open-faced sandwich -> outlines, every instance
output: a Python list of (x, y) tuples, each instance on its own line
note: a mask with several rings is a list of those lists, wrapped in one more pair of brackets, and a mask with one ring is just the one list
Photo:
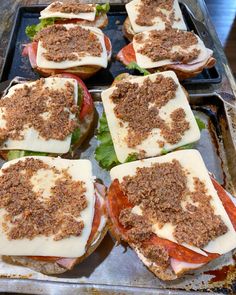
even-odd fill
[(103, 29), (108, 23), (107, 13), (110, 7), (109, 3), (103, 4), (91, 4), (81, 3), (77, 1), (55, 1), (48, 6), (40, 12), (40, 22), (26, 27), (26, 33), (29, 38), (33, 39), (34, 35), (42, 29), (50, 25), (57, 24), (61, 24), (74, 23), (84, 25), (97, 27)]
[(126, 8), (128, 16), (124, 23), (123, 28), (124, 34), (131, 42), (135, 34), (145, 31), (153, 29), (162, 30), (166, 28), (166, 27), (170, 27), (182, 30), (187, 30), (179, 5), (178, 0), (134, 0), (126, 4)]
[(107, 202), (108, 212), (112, 222), (111, 232), (117, 239), (126, 241), (135, 251), (143, 263), (158, 277), (163, 280), (174, 280), (188, 271), (200, 268), (209, 262), (236, 248), (236, 207), (224, 189), (214, 180), (210, 176), (198, 151), (193, 150), (171, 152), (167, 155), (124, 164), (114, 167), (111, 171), (112, 184), (109, 189)]
[(191, 143), (198, 141), (200, 137), (200, 132), (196, 121), (190, 106), (185, 92), (181, 86), (174, 72), (168, 71), (166, 72), (153, 74), (148, 76), (133, 78), (129, 76), (117, 83), (112, 87), (102, 92), (102, 99), (105, 113), (101, 119), (100, 124), (98, 138), (101, 142), (96, 151), (96, 158), (102, 167), (109, 168), (120, 163), (128, 161), (157, 156)]
[(102, 68), (106, 68), (111, 55), (112, 48), (111, 43), (108, 37), (104, 35), (102, 31), (98, 28), (73, 24), (55, 24), (42, 29), (34, 36), (31, 43), (26, 45), (23, 50), (23, 56), (28, 56), (33, 69), (41, 75), (45, 77), (64, 72), (71, 73), (76, 75), (83, 79), (86, 79), (92, 76)]
[(41, 153), (44, 155), (52, 154), (56, 156), (72, 152), (79, 146), (86, 137), (93, 123), (94, 113), (94, 108), (93, 101), (85, 85), (78, 77), (69, 74), (65, 74), (58, 77), (43, 78), (33, 82), (27, 82), (11, 87), (5, 96), (0, 99), (0, 135), (1, 139), (0, 154), (4, 159), (9, 160), (28, 155), (37, 155)]
[(142, 32), (134, 36), (133, 42), (121, 49), (116, 58), (121, 61), (124, 65), (128, 65), (133, 62), (137, 63), (138, 66), (142, 68), (147, 69), (151, 72), (159, 71), (172, 70), (175, 72), (180, 80), (186, 79), (200, 74), (205, 68), (210, 68), (214, 66), (216, 62), (211, 49), (206, 48), (202, 40), (192, 32), (184, 31), (168, 27), (162, 30), (153, 30)]
[(28, 267), (45, 274), (59, 274), (71, 269), (94, 251), (105, 235), (107, 230), (106, 221), (107, 219), (104, 200), (106, 191), (104, 186), (96, 182), (92, 172), (91, 162), (87, 160), (68, 160), (57, 158), (35, 156), (16, 159), (3, 164), (0, 175), (0, 206), (1, 210), (0, 223), (0, 253), (5, 261), (11, 263)]

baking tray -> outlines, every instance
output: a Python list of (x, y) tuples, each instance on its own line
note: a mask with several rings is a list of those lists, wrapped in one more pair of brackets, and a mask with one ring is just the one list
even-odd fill
[[(13, 78), (16, 76), (20, 76), (33, 79), (37, 79), (39, 76), (31, 68), (28, 58), (21, 55), (22, 51), (22, 44), (28, 43), (29, 41), (25, 33), (26, 26), (38, 23), (38, 19), (40, 11), (47, 6), (41, 5), (25, 7), (22, 6), (18, 9), (7, 51), (5, 61), (0, 78), (0, 82)], [(110, 38), (113, 48), (112, 60), (108, 68), (102, 70), (96, 75), (87, 81), (87, 86), (99, 86), (110, 85), (118, 74), (127, 71), (127, 70), (120, 62), (116, 61), (116, 55), (122, 47), (128, 44), (128, 41), (124, 38), (122, 30), (122, 25), (127, 15), (124, 5), (111, 4), (111, 8), (108, 14), (109, 22), (108, 26), (104, 29), (104, 33)], [(185, 4), (180, 5), (186, 24), (189, 30), (193, 31), (202, 38), (207, 46), (214, 50), (214, 45), (208, 32), (202, 23), (197, 22)], [(213, 68), (204, 70), (202, 73), (195, 77), (190, 79), (187, 79), (182, 83), (186, 86), (190, 85), (209, 84), (221, 82), (221, 76), (216, 65)]]
[[(23, 267), (10, 265), (0, 261), (0, 290), (5, 291), (30, 293), (39, 294), (49, 293), (64, 294), (72, 294), (78, 292), (81, 294), (140, 294), (144, 295), (149, 294), (167, 294), (171, 295), (176, 294), (192, 294), (193, 290), (203, 295), (207, 291), (215, 292), (217, 294), (222, 294), (222, 292), (235, 294), (236, 290), (236, 268), (234, 265), (234, 254), (231, 252), (212, 262), (205, 267), (197, 271), (190, 273), (182, 278), (172, 282), (164, 282), (156, 278), (142, 263), (137, 257), (135, 253), (125, 244), (116, 245), (111, 236), (108, 233), (97, 250), (83, 262), (67, 273), (57, 276), (46, 276), (31, 270)], [(232, 181), (235, 173), (228, 164), (235, 155), (231, 153), (233, 148), (229, 131), (225, 112), (221, 100), (216, 96), (200, 97), (190, 97), (190, 103), (195, 115), (205, 122), (206, 128), (201, 133), (201, 138), (195, 147), (202, 155), (208, 169), (225, 188), (232, 192), (235, 188)], [(109, 173), (99, 167), (98, 163), (94, 159), (94, 152), (98, 144), (96, 137), (96, 132), (103, 109), (100, 97), (100, 90), (92, 90), (96, 109), (95, 127), (91, 132), (81, 148), (77, 150), (75, 157), (90, 159), (93, 165), (93, 172), (108, 186), (110, 183)]]

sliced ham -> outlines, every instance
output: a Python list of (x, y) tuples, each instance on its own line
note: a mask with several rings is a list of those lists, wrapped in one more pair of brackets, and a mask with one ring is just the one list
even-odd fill
[(189, 270), (192, 270), (197, 269), (203, 266), (206, 263), (189, 263), (177, 260), (178, 259), (171, 258), (170, 261), (171, 266), (176, 275), (180, 275), (180, 274), (185, 272)]
[(68, 270), (72, 269), (76, 263), (77, 259), (78, 258), (62, 258), (56, 261), (56, 262), (58, 265), (63, 267), (67, 269)]

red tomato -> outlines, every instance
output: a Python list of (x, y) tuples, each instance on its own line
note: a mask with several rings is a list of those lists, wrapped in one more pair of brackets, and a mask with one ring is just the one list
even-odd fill
[(118, 53), (117, 55), (117, 59), (121, 61), (124, 65), (128, 65), (131, 62), (136, 62), (136, 58), (135, 53), (133, 46), (133, 44), (131, 43), (121, 49)]

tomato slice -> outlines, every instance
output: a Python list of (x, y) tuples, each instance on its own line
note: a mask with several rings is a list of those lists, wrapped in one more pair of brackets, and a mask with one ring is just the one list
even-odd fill
[(81, 107), (79, 118), (82, 120), (89, 114), (93, 111), (94, 107), (93, 100), (86, 86), (82, 80), (77, 76), (73, 74), (67, 73), (63, 73), (63, 72), (61, 73), (62, 77), (75, 79), (78, 83), (79, 87), (81, 87), (83, 91), (83, 101)]
[(131, 43), (121, 49), (118, 53), (117, 55), (117, 59), (123, 63), (125, 65), (127, 65), (132, 62), (136, 62), (136, 57), (135, 52), (133, 47), (133, 43)]
[(215, 188), (222, 203), (228, 215), (235, 230), (236, 230), (236, 207), (235, 205), (228, 195), (224, 188), (212, 177), (211, 178), (212, 182)]
[[(181, 261), (192, 263), (206, 263), (218, 257), (220, 254), (210, 253), (206, 256), (205, 256), (195, 252), (185, 247), (173, 242), (166, 239), (160, 238), (157, 235), (153, 234), (151, 238), (143, 242), (142, 246), (145, 247), (148, 245), (163, 245), (168, 252), (170, 257), (177, 259)], [(121, 210), (127, 208), (131, 208), (133, 207), (131, 203), (129, 203), (128, 199), (123, 193), (120, 187), (119, 181), (116, 178), (112, 183), (109, 189), (108, 194), (107, 206), (109, 215), (114, 226), (114, 230), (122, 236), (124, 240), (128, 240), (127, 230), (119, 221), (119, 217)]]

